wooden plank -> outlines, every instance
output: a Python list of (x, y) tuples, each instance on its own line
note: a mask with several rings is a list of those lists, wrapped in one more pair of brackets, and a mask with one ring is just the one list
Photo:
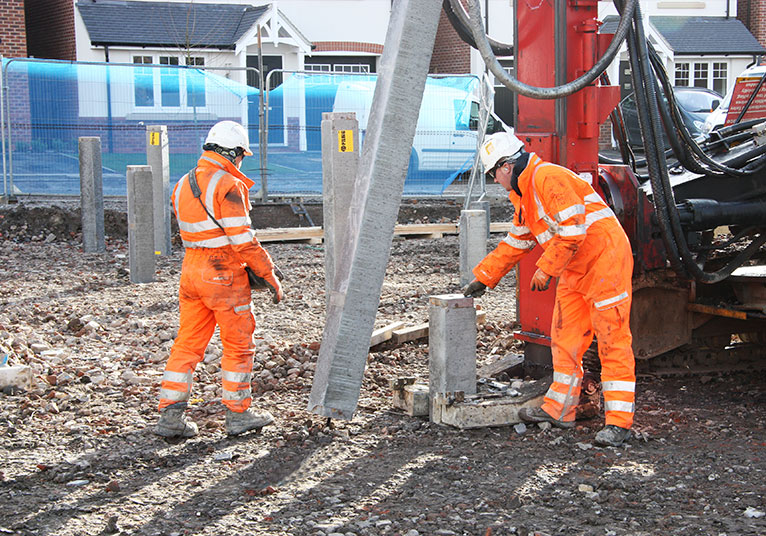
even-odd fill
[(370, 347), (375, 346), (391, 339), (392, 337), (393, 331), (398, 329), (405, 325), (403, 321), (397, 321), (389, 325), (374, 331), (371, 336)]
[[(256, 238), (261, 242), (288, 241), (306, 241), (310, 243), (320, 243), (324, 236), (323, 227), (316, 226), (312, 227), (278, 228), (255, 229)], [(409, 224), (395, 225), (394, 235), (413, 237), (441, 238), (444, 234), (458, 234), (459, 230), (457, 223), (437, 223), (433, 224)], [(507, 232), (512, 224), (504, 222), (490, 223), (490, 232)]]
[(427, 337), (429, 333), (429, 327), (428, 323), (417, 325), (393, 331), (392, 337), (395, 344), (401, 344)]

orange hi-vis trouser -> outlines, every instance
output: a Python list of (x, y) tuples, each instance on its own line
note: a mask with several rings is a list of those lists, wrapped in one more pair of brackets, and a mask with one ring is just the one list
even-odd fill
[(254, 350), (254, 339), (255, 321), (251, 304), (251, 292), (246, 272), (230, 247), (198, 249), (187, 248), (183, 262), (179, 292), (180, 308), (180, 322), (178, 334), (173, 344), (163, 377), (160, 395), (159, 410), (173, 403), (189, 400), (193, 373), (197, 364), (203, 360), (206, 348), (218, 324), (223, 348), (221, 364), (222, 374), (222, 403), (235, 412), (245, 411), (252, 403), (251, 378)]
[[(545, 396), (543, 410), (554, 417), (569, 422), (574, 421), (583, 377), (582, 358), (595, 336), (598, 343), (606, 424), (629, 429), (633, 423), (635, 399), (635, 366), (629, 322), (631, 299), (632, 256), (627, 239), (621, 240), (618, 234), (597, 233), (598, 237), (590, 243), (601, 244), (602, 251), (595, 253), (587, 275), (581, 278), (564, 273), (559, 281), (553, 315), (551, 336), (554, 373), (553, 382)], [(611, 289), (626, 289), (617, 296), (610, 298), (596, 292), (605, 286)]]

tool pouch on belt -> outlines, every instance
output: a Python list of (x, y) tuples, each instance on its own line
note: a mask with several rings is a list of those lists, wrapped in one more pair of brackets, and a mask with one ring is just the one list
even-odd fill
[[(213, 222), (224, 232), (225, 236), (227, 236), (224, 229), (208, 210), (207, 208), (201, 199), (201, 190), (196, 180), (195, 169), (191, 169), (188, 174), (189, 185), (195, 198), (197, 198), (205, 211)], [(256, 275), (254, 271), (248, 266), (244, 266), (245, 270), (247, 274), (249, 285), (252, 290), (268, 290), (270, 287), (262, 277)], [(275, 265), (273, 269), (275, 275), (281, 282), (284, 278), (282, 273)]]

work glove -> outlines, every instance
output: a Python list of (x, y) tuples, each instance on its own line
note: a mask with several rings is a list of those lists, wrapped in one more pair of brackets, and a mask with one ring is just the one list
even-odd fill
[(275, 268), (273, 272), (264, 278), (263, 278), (269, 290), (272, 294), (272, 300), (274, 304), (278, 304), (282, 300), (283, 296), (283, 292), (281, 284), (279, 279), (274, 273), (279, 270)]
[(532, 277), (530, 287), (532, 291), (543, 291), (548, 289), (551, 281), (552, 277), (543, 271), (542, 269), (538, 268)]
[(464, 296), (469, 297), (477, 298), (483, 295), (486, 289), (486, 285), (476, 279), (475, 279), (461, 289)]

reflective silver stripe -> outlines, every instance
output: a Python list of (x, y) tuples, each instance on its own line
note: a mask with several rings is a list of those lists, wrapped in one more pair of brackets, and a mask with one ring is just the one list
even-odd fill
[(534, 248), (537, 243), (533, 240), (521, 240), (509, 235), (504, 238), (504, 242), (513, 247), (519, 249), (526, 250)]
[(635, 382), (625, 381), (602, 381), (602, 387), (603, 391), (616, 391), (631, 392), (635, 392)]
[(232, 391), (222, 389), (222, 400), (227, 400), (238, 401), (246, 399), (251, 397), (251, 388), (247, 388), (242, 390)]
[(244, 383), (249, 383), (251, 379), (251, 373), (234, 372), (223, 370), (222, 373), (222, 378), (227, 381), (233, 382)]
[(223, 227), (249, 226), (251, 222), (249, 216), (237, 216), (235, 217), (231, 217), (221, 218), (218, 220)]
[(559, 212), (554, 218), (560, 223), (565, 221), (573, 216), (581, 214), (585, 214), (585, 205), (578, 204), (569, 207)]
[(627, 290), (618, 295), (607, 299), (596, 302), (594, 302), (594, 306), (599, 309), (612, 305), (623, 300), (628, 297)]
[(549, 230), (547, 230), (537, 235), (536, 236), (537, 242), (541, 244), (542, 244), (548, 241), (553, 238), (554, 234), (554, 233)]
[(606, 204), (599, 194), (594, 192), (594, 193), (589, 194), (584, 197), (584, 201), (588, 203), (597, 203)]
[(207, 186), (205, 194), (205, 198), (204, 203), (211, 215), (215, 216), (214, 207), (214, 202), (216, 190), (218, 184), (220, 180), (226, 173), (225, 171), (221, 169), (213, 174)]
[(578, 386), (580, 382), (580, 378), (574, 375), (569, 375), (554, 371), (553, 377), (553, 381), (559, 383), (563, 384), (568, 385), (574, 381), (573, 386)]
[(163, 381), (169, 381), (179, 383), (186, 383), (187, 385), (191, 384), (192, 378), (192, 373), (190, 372), (182, 373), (165, 370), (163, 374)]
[(586, 234), (587, 228), (585, 224), (577, 224), (575, 225), (561, 225), (559, 228), (559, 236), (568, 236), (566, 237), (575, 236), (581, 236)]
[(183, 241), (184, 247), (189, 248), (219, 248), (231, 245), (226, 236), (221, 236), (219, 237), (197, 241)]
[(176, 216), (178, 220), (178, 212), (177, 210), (179, 206), (180, 194), (183, 185), (185, 181), (188, 182), (188, 173), (182, 177), (179, 181), (175, 188), (174, 194), (175, 200)]
[(518, 226), (514, 224), (511, 224), (511, 226), (509, 230), (509, 233), (519, 236), (522, 236), (530, 233), (530, 229), (528, 227), (524, 226)]
[(598, 220), (611, 217), (615, 217), (613, 211), (608, 207), (599, 210), (586, 215), (586, 226), (588, 227)]
[(223, 165), (215, 160), (205, 156), (202, 156), (201, 159), (211, 163), (217, 167), (223, 169)]
[(634, 404), (630, 402), (620, 401), (613, 401), (605, 401), (604, 407), (606, 411), (618, 411), (632, 413), (634, 412)]
[(252, 241), (254, 234), (253, 229), (248, 229), (242, 233), (235, 235), (227, 235), (232, 245), (244, 244)]
[(244, 311), (252, 309), (250, 304), (244, 304), (246, 305), (242, 305), (234, 307), (234, 311), (238, 313)]
[(182, 221), (178, 221), (179, 227), (180, 230), (185, 232), (194, 233), (212, 230), (218, 228), (215, 223), (208, 219), (204, 221), (192, 223)]
[(559, 403), (564, 404), (569, 396), (565, 393), (561, 393), (552, 389), (549, 389), (545, 396)]
[(184, 401), (189, 399), (189, 391), (179, 391), (168, 389), (161, 389), (159, 396), (162, 399), (177, 401)]

